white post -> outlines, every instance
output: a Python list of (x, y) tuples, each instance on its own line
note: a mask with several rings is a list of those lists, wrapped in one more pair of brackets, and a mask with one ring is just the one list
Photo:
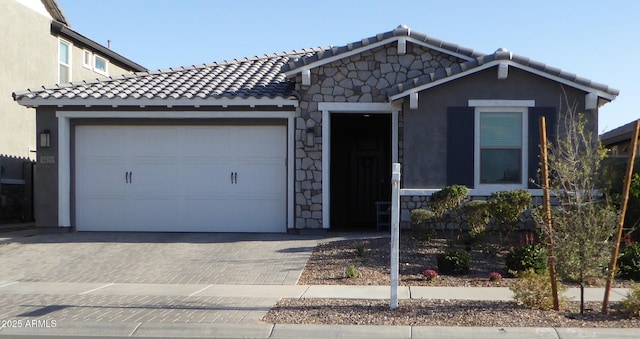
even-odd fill
[(391, 285), (390, 308), (393, 310), (398, 308), (399, 260), (399, 227), (400, 205), (400, 180), (401, 176), (399, 163), (393, 163), (392, 168), (392, 186), (391, 209), (391, 218), (390, 222), (391, 236), (391, 249), (390, 256), (391, 260), (390, 264), (391, 272)]

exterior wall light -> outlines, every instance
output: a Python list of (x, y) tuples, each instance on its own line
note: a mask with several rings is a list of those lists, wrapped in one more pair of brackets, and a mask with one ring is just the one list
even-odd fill
[(50, 130), (46, 129), (44, 130), (39, 135), (40, 143), (40, 147), (43, 148), (50, 148), (51, 144), (51, 135)]
[(306, 131), (306, 145), (310, 147), (316, 146), (315, 145), (315, 128), (313, 127), (308, 127)]

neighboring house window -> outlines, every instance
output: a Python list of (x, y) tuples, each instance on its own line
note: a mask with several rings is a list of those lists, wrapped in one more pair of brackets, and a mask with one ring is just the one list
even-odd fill
[(83, 50), (83, 67), (90, 69), (92, 69), (92, 54), (91, 52), (87, 50)]
[(95, 54), (94, 59), (94, 71), (96, 72), (104, 75), (108, 75), (108, 61), (104, 58), (101, 57)]
[(476, 123), (478, 134), (476, 145), (477, 154), (475, 182), (480, 185), (523, 185), (522, 189), (526, 184), (526, 157), (522, 156), (526, 153), (525, 125), (527, 108), (482, 107), (476, 109)]
[(58, 83), (64, 83), (71, 81), (71, 44), (63, 40), (59, 40), (58, 57), (59, 70), (58, 75)]

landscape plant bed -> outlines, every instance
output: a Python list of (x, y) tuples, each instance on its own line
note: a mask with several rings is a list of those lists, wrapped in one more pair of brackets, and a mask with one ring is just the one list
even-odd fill
[(513, 302), (495, 301), (435, 300), (400, 300), (398, 310), (390, 310), (388, 300), (321, 299), (320, 299), (283, 299), (272, 308), (262, 320), (266, 322), (284, 324), (379, 325), (442, 326), (517, 327), (587, 327), (636, 328), (640, 327), (638, 319), (632, 319), (621, 311), (618, 303), (610, 303), (610, 312), (607, 316), (600, 314), (601, 302), (590, 302), (586, 304), (587, 310), (584, 316), (579, 315), (579, 302), (569, 302), (566, 309), (559, 312), (527, 309)]
[[(505, 257), (508, 252), (509, 244), (519, 244), (519, 234), (514, 234), (510, 243), (502, 244), (498, 241), (498, 235), (486, 235), (484, 241), (464, 245), (464, 233), (459, 236), (450, 235), (446, 237), (439, 233), (426, 242), (420, 232), (402, 231), (400, 237), (399, 276), (400, 284), (404, 286), (508, 287), (516, 281), (508, 272), (505, 263)], [(313, 251), (298, 281), (298, 285), (390, 285), (390, 238), (384, 235), (376, 238), (334, 241), (320, 244)], [(428, 281), (422, 273), (428, 269), (438, 271), (436, 256), (448, 248), (448, 239), (458, 238), (458, 246), (469, 251), (471, 258), (470, 270), (466, 274), (454, 276), (441, 274), (435, 279)], [(348, 278), (345, 273), (350, 264), (354, 266), (358, 273), (358, 277)], [(617, 279), (612, 287), (628, 287), (632, 284), (629, 281)], [(489, 274), (493, 272), (499, 273), (503, 278), (498, 281), (489, 281)], [(604, 280), (593, 280), (590, 287), (604, 287)], [(358, 255), (357, 247), (362, 247), (362, 256)]]

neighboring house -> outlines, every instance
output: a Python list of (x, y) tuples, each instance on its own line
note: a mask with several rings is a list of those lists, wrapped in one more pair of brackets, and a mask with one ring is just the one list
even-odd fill
[[(629, 155), (633, 131), (636, 124), (636, 120), (631, 122), (600, 135), (600, 140), (604, 147), (610, 150), (609, 151), (610, 156), (615, 157), (622, 157), (627, 158)], [(639, 143), (636, 155), (640, 157), (640, 145)]]
[(49, 149), (38, 148), (37, 185), (41, 186), (38, 226), (74, 227), (80, 231), (109, 230), (124, 231), (283, 232), (298, 229), (375, 228), (375, 202), (390, 200), (391, 163), (402, 163), (402, 219), (407, 224), (410, 209), (423, 206), (433, 192), (453, 183), (470, 186), (472, 195), (485, 196), (497, 190), (528, 189), (540, 194), (528, 180), (535, 177), (538, 164), (538, 117), (546, 116), (552, 132), (565, 115), (559, 104), (565, 97), (591, 120), (591, 127), (597, 132), (598, 107), (615, 99), (619, 91), (501, 49), (488, 56), (402, 27), (340, 47), (311, 49), (119, 77), (61, 87), (56, 86), (14, 93), (20, 105), (37, 108), (38, 131), (49, 130), (54, 141)]
[(36, 144), (36, 125), (35, 110), (18, 105), (12, 98), (11, 94), (17, 89), (50, 84), (81, 80), (146, 70), (145, 68), (70, 29), (68, 21), (55, 0), (1, 0), (0, 5), (0, 28), (2, 32), (0, 39), (0, 61), (3, 65), (0, 69), (0, 162), (2, 169), (0, 176), (0, 221), (27, 218), (26, 213), (30, 192), (31, 159), (35, 158)]

